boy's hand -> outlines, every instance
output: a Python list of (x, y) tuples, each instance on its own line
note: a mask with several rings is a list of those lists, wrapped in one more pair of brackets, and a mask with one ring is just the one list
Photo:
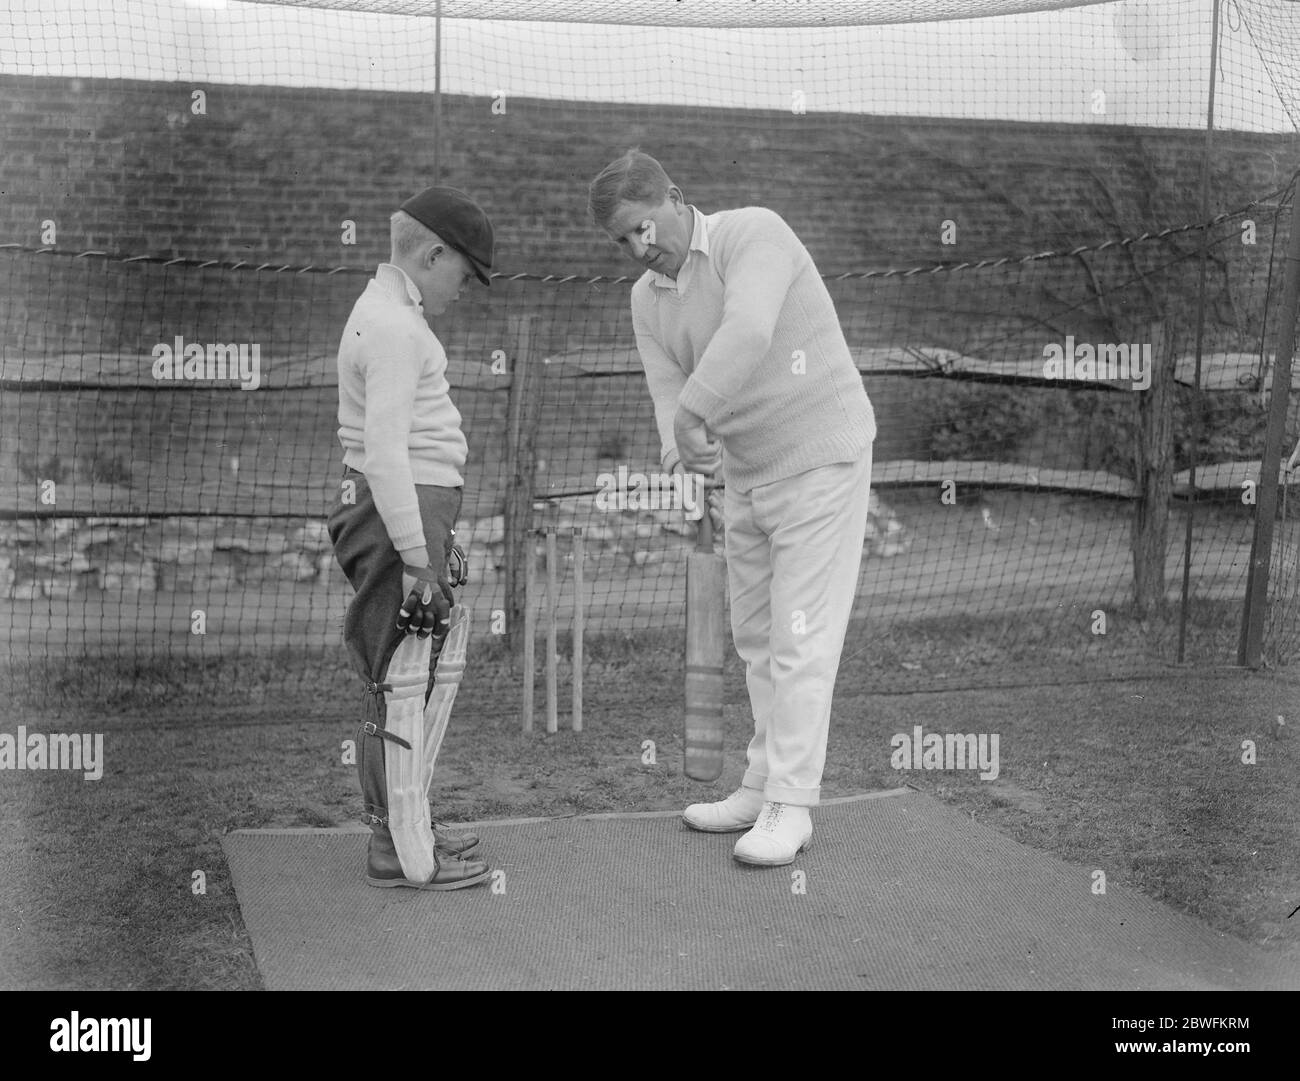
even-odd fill
[(430, 567), (403, 566), (403, 589), (406, 596), (397, 618), (396, 628), (423, 639), (431, 634), (436, 638), (442, 638), (449, 631), (451, 606), (456, 602), (445, 576), (436, 574)]
[(703, 419), (683, 408), (679, 407), (674, 419), (674, 440), (680, 460), (686, 472), (700, 473), (710, 477), (721, 469), (721, 445), (718, 441), (711, 439)]

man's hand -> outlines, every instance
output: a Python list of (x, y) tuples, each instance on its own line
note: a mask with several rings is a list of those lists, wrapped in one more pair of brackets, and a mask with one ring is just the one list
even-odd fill
[(714, 537), (722, 536), (725, 527), (724, 510), (725, 493), (723, 488), (713, 484), (707, 488), (707, 505), (706, 509), (711, 521)]
[(710, 437), (703, 419), (680, 406), (674, 418), (674, 438), (677, 451), (684, 470), (689, 473), (700, 473), (711, 477), (721, 469), (721, 444)]
[(431, 634), (436, 638), (444, 637), (449, 630), (451, 606), (456, 602), (445, 576), (436, 574), (430, 567), (403, 566), (403, 588), (405, 598), (397, 618), (396, 628), (423, 639)]
[[(725, 525), (724, 507), (725, 503), (725, 490), (721, 476), (715, 473), (712, 477), (701, 475), (701, 487), (704, 498), (704, 506), (700, 508), (702, 514), (708, 512), (715, 536), (721, 536)], [(672, 473), (681, 475), (685, 478), (689, 475), (682, 463), (678, 462), (673, 466)], [(696, 508), (683, 505), (683, 510), (692, 512)], [(696, 521), (692, 517), (687, 521)], [(694, 491), (693, 481), (690, 486)]]

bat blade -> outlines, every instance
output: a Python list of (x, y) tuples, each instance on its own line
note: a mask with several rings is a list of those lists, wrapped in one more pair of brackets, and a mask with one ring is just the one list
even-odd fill
[(723, 666), (725, 647), (725, 595), (726, 569), (724, 557), (713, 552), (707, 508), (701, 525), (699, 550), (691, 553), (687, 558), (686, 653), (684, 734), (685, 738), (684, 772), (691, 779), (711, 782), (720, 776), (723, 766)]

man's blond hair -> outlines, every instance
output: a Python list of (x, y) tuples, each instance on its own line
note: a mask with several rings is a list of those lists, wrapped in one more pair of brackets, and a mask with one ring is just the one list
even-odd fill
[(661, 203), (666, 197), (670, 188), (675, 186), (658, 160), (634, 146), (604, 168), (590, 184), (588, 209), (594, 224), (604, 229), (621, 203)]

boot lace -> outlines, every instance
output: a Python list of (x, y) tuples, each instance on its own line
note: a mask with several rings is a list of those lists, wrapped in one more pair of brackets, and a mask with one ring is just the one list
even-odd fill
[(780, 803), (769, 803), (766, 808), (760, 827), (761, 828), (768, 831), (775, 830), (778, 826), (782, 816), (784, 805)]

